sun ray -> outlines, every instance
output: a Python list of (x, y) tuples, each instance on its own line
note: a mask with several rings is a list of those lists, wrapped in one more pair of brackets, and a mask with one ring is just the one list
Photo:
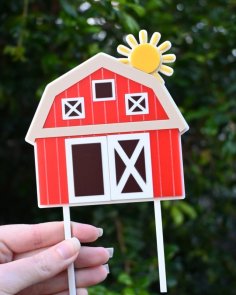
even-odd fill
[(119, 61), (125, 64), (128, 64), (129, 63), (129, 59), (127, 58), (118, 58)]
[(161, 36), (162, 35), (158, 32), (154, 32), (156, 33), (153, 33), (152, 38), (151, 36), (150, 44), (154, 46), (156, 46), (160, 40)]
[(170, 41), (166, 41), (162, 43), (158, 48), (158, 50), (162, 53), (166, 52), (167, 51), (171, 48), (171, 44)]
[(147, 31), (145, 30), (141, 30), (139, 33), (139, 38), (140, 44), (146, 44), (147, 42), (148, 37), (147, 36)]
[(126, 46), (122, 45), (119, 45), (117, 49), (118, 52), (123, 55), (128, 57), (130, 55), (131, 51), (131, 49)]
[(167, 76), (171, 76), (173, 74), (174, 70), (170, 67), (165, 65), (161, 65), (159, 69), (159, 73), (160, 71), (161, 73), (166, 75)]
[(165, 63), (173, 63), (176, 59), (176, 58), (175, 54), (164, 54), (166, 55), (162, 55), (162, 62)]
[(126, 41), (128, 44), (132, 49), (136, 47), (137, 45), (138, 47), (138, 43), (135, 37), (131, 34), (129, 34), (128, 36), (127, 34)]
[(153, 33), (148, 43), (148, 35), (146, 30), (141, 30), (139, 33), (139, 41), (133, 36), (135, 35), (130, 34), (126, 36), (126, 41), (129, 46), (119, 45), (117, 49), (118, 53), (124, 56), (118, 60), (124, 64), (132, 65), (131, 66), (143, 72), (154, 76), (160, 81), (164, 84), (164, 80), (160, 74), (168, 76), (172, 75), (174, 71), (170, 66), (166, 65), (175, 62), (176, 58), (175, 54), (163, 54), (171, 48), (171, 43), (168, 41), (166, 41), (157, 46), (162, 35), (158, 32)]

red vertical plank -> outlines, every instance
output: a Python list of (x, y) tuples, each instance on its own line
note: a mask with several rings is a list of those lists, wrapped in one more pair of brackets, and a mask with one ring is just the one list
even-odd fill
[(66, 94), (64, 90), (63, 92), (57, 95), (54, 99), (54, 101), (49, 112), (46, 120), (44, 126), (44, 128), (49, 128), (58, 127), (67, 126), (65, 122), (65, 121), (62, 120), (62, 114), (61, 99), (66, 97)]
[(163, 196), (170, 196), (168, 197), (174, 196), (174, 189), (173, 181), (174, 183), (173, 174), (173, 166), (171, 154), (171, 145), (170, 141), (169, 130), (159, 130), (158, 132), (159, 144), (160, 158), (161, 176), (161, 180)]
[(181, 136), (178, 129), (173, 129), (172, 131), (171, 129), (172, 143), (173, 163), (174, 174), (175, 178), (174, 180), (175, 190), (175, 195), (178, 196), (183, 196), (184, 194), (184, 187), (183, 189), (184, 184), (183, 165), (182, 160), (181, 141)]
[(80, 95), (82, 97), (84, 97), (85, 105), (85, 118), (81, 120), (81, 124), (84, 125), (89, 125), (93, 123), (93, 110), (92, 93), (91, 86), (90, 75), (79, 82), (79, 86), (78, 84)]
[(105, 119), (105, 102), (103, 101), (93, 101), (92, 92), (92, 81), (95, 80), (102, 80), (102, 69), (101, 69), (91, 74), (91, 81), (90, 85), (91, 95), (91, 99), (93, 106), (93, 120), (94, 124), (103, 124)]
[(126, 115), (125, 98), (125, 94), (129, 93), (128, 92), (128, 79), (125, 78), (120, 75), (116, 75), (117, 79), (117, 90), (118, 102), (117, 107), (118, 105), (119, 122), (130, 122), (130, 116), (128, 116)]
[(113, 123), (117, 123), (118, 121), (118, 99), (117, 92), (118, 94), (117, 79), (116, 74), (106, 69), (102, 69), (102, 73), (103, 79), (114, 79), (115, 85), (115, 100), (107, 101), (105, 103), (105, 119), (104, 123), (106, 124)]
[(37, 180), (38, 199), (39, 205), (48, 205), (48, 198), (47, 183), (46, 166), (47, 164), (45, 160), (45, 151), (46, 153), (44, 146), (44, 139), (37, 139), (36, 142), (36, 147), (37, 153), (36, 151), (35, 157), (37, 157), (35, 163), (36, 166)]
[(117, 100), (113, 101), (109, 101), (105, 102), (105, 112), (104, 123), (106, 124), (117, 123), (118, 119), (118, 115), (117, 110), (118, 107)]
[(151, 131), (149, 132), (150, 136), (150, 142), (151, 154), (152, 172), (154, 197), (156, 198), (162, 196), (161, 181), (160, 182), (161, 177), (159, 157), (159, 149), (157, 143), (157, 131)]
[(49, 201), (50, 199), (49, 204), (60, 204), (60, 193), (59, 188), (58, 169), (58, 165), (56, 140), (55, 138), (48, 138), (46, 139), (45, 140), (46, 151), (47, 169), (47, 179), (48, 187)]
[(58, 164), (59, 168), (59, 177), (60, 193), (61, 203), (63, 204), (67, 204), (69, 203), (68, 190), (67, 173), (66, 160), (65, 141), (65, 137), (61, 137), (63, 138), (58, 138), (57, 142), (58, 144), (58, 156), (59, 160)]
[(70, 87), (66, 89), (67, 94), (67, 98), (76, 98), (78, 96), (78, 92), (77, 83), (75, 84)]
[[(55, 116), (56, 116), (54, 107), (53, 106), (52, 104), (52, 106), (48, 114), (46, 121), (44, 123), (44, 128), (47, 128), (56, 127), (55, 124)], [(55, 97), (53, 104), (54, 104), (55, 104), (56, 99)]]

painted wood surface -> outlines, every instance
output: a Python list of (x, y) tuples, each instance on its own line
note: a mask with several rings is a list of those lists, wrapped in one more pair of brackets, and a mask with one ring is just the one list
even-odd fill
[[(150, 131), (150, 147), (152, 167), (149, 168), (152, 170), (153, 186), (153, 197), (162, 199), (171, 197), (176, 198), (182, 198), (184, 195), (183, 170), (182, 163), (181, 138), (178, 129), (171, 130)], [(37, 180), (39, 205), (44, 206), (66, 204), (69, 202), (66, 164), (65, 137), (58, 138), (36, 139), (37, 159)]]
[[(72, 86), (56, 96), (53, 104), (51, 108), (44, 126), (46, 128), (90, 125), (103, 124), (127, 122), (161, 120), (167, 120), (168, 116), (167, 115), (153, 91), (149, 88), (115, 73), (103, 68), (101, 68), (92, 74)], [(144, 92), (148, 93), (149, 103), (149, 114), (143, 115), (126, 115), (125, 106), (125, 95), (131, 93), (140, 93)], [(86, 115), (84, 119), (72, 120), (62, 120), (62, 104), (61, 102), (63, 98), (75, 98), (77, 97), (84, 97), (85, 103), (85, 111)], [(115, 79), (116, 100), (100, 101), (94, 102), (92, 96), (92, 81), (102, 79)]]

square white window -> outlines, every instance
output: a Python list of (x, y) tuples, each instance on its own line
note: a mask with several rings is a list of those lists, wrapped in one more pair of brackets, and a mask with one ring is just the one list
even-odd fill
[(125, 101), (126, 111), (126, 115), (133, 115), (148, 114), (149, 112), (148, 98), (148, 94), (146, 93), (132, 93), (130, 94), (125, 94)]
[(115, 94), (115, 83), (114, 79), (106, 79), (104, 80), (94, 80), (92, 81), (92, 85), (93, 101), (103, 101), (114, 100), (116, 99)]
[(79, 97), (77, 98), (66, 98), (62, 99), (62, 114), (63, 120), (77, 119), (81, 119), (85, 118), (85, 112), (84, 99), (83, 97)]

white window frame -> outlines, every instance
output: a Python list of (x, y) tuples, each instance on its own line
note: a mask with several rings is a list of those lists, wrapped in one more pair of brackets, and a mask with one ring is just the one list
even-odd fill
[[(111, 199), (110, 194), (109, 169), (107, 151), (107, 138), (104, 136), (100, 137), (95, 137), (77, 138), (67, 139), (65, 140), (66, 152), (67, 174), (68, 187), (69, 197), (69, 203), (77, 204), (86, 203), (92, 203), (96, 204), (103, 201), (108, 201)], [(89, 143), (93, 144), (94, 143), (101, 143), (102, 162), (103, 178), (104, 191), (104, 195), (82, 196), (78, 196), (80, 197), (75, 196), (74, 183), (73, 167), (72, 150), (72, 145), (83, 144), (89, 144)]]
[[(94, 102), (107, 101), (115, 100), (116, 99), (115, 84), (115, 80), (113, 79), (105, 79), (103, 80), (92, 80), (92, 92), (93, 100)], [(112, 86), (112, 91), (113, 95), (111, 97), (101, 98), (97, 98), (96, 95), (96, 87), (95, 89), (96, 84), (106, 83), (109, 82), (110, 82)]]
[[(149, 112), (148, 95), (148, 93), (144, 92), (140, 93), (133, 93), (125, 94), (125, 99), (126, 115), (133, 115), (148, 114)], [(146, 103), (146, 108), (144, 108), (138, 103), (140, 100), (140, 103), (144, 99)], [(138, 111), (134, 112), (132, 112), (132, 109), (137, 108), (135, 107), (140, 106), (143, 110)], [(134, 101), (132, 98), (132, 96), (141, 96), (138, 102)], [(133, 105), (130, 109), (129, 106), (129, 100), (133, 102)]]
[[(62, 101), (62, 116), (63, 120), (67, 120), (84, 119), (85, 117), (85, 110), (84, 97), (78, 97), (74, 98), (63, 98)], [(76, 111), (76, 107), (81, 103), (81, 107), (82, 111), (81, 114), (77, 109)], [(69, 103), (71, 101), (77, 101), (77, 102), (74, 106), (70, 106)], [(66, 113), (65, 110), (65, 105), (66, 105), (72, 109)], [(75, 112), (79, 115), (74, 116), (70, 116), (68, 115), (72, 112)]]
[[(153, 197), (153, 187), (151, 163), (150, 143), (149, 134), (147, 133), (135, 133), (137, 134), (132, 134), (114, 135), (108, 136), (108, 150), (109, 158), (110, 184), (112, 189), (111, 192), (111, 200), (121, 200), (150, 199), (150, 197)], [(128, 170), (126, 173), (125, 170), (117, 186), (116, 179), (116, 170), (115, 155), (114, 151), (119, 145), (118, 140), (129, 140), (132, 139), (138, 139), (139, 142), (133, 154), (130, 159), (123, 152), (124, 160), (127, 166), (126, 170)], [(132, 171), (132, 174), (135, 179), (142, 188), (143, 192), (126, 193), (122, 193), (126, 181), (122, 187), (121, 185), (124, 174), (129, 172)], [(134, 168), (137, 158), (140, 154), (142, 146), (144, 149), (145, 165), (146, 179), (146, 183), (142, 180), (140, 175), (136, 169)], [(127, 182), (130, 172), (127, 177)], [(119, 156), (123, 157), (121, 156), (118, 151)]]

